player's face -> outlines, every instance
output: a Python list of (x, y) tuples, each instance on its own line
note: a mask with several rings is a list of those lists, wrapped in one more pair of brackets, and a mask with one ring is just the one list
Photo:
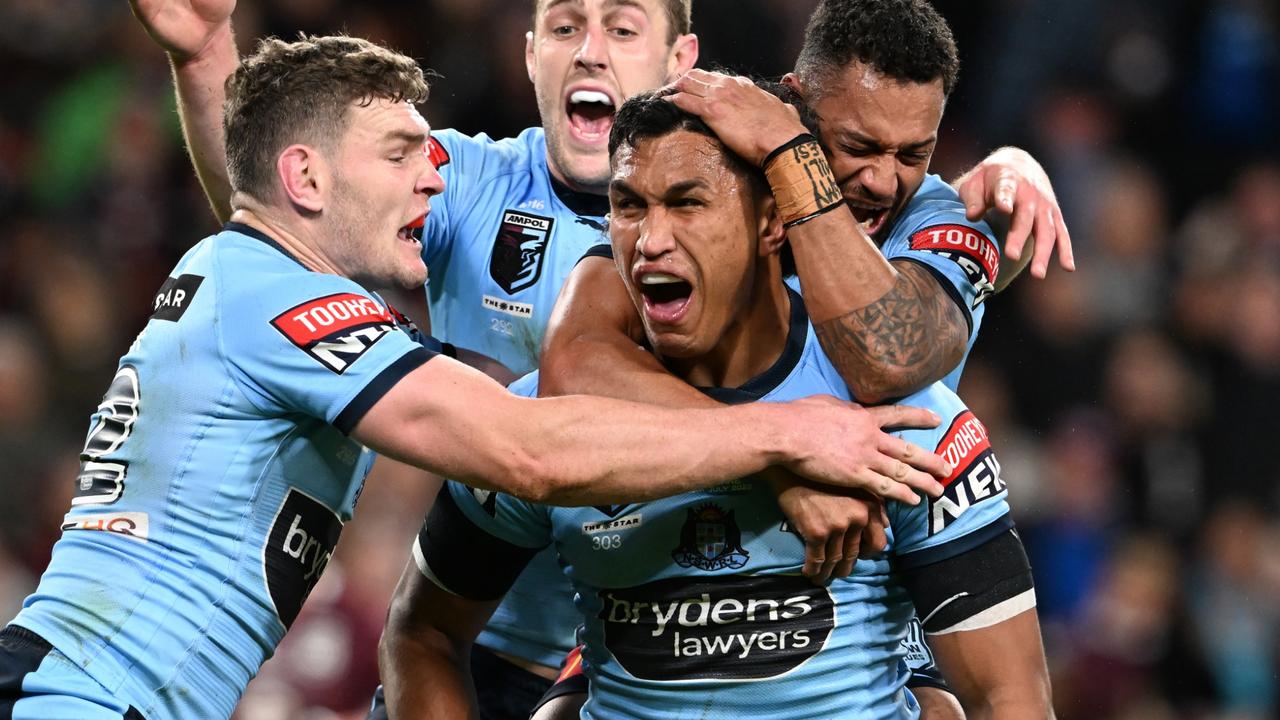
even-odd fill
[(421, 244), (412, 233), (429, 211), (429, 198), (443, 190), (444, 182), (424, 152), (429, 129), (425, 120), (410, 103), (378, 100), (366, 106), (353, 105), (345, 135), (338, 145), (328, 212), (335, 259), (351, 278), (371, 288), (394, 286), (410, 289), (420, 287), (426, 280), (426, 270), (421, 257)]
[(610, 234), (614, 253), (629, 293), (641, 315), (650, 343), (659, 355), (675, 358), (698, 358), (712, 352), (748, 308), (758, 264), (759, 235), (768, 224), (767, 210), (757, 201), (749, 181), (728, 163), (721, 145), (710, 137), (686, 131), (676, 131), (663, 137), (641, 140), (636, 147), (623, 146), (616, 152), (610, 190)]
[(669, 23), (663, 0), (538, 0), (535, 27), (527, 39), (526, 61), (529, 77), (534, 84), (540, 116), (546, 133), (551, 169), (558, 179), (578, 190), (604, 192), (609, 179), (608, 138), (616, 108), (633, 95), (656, 88), (691, 68), (697, 56), (697, 38), (686, 34), (669, 43)]
[(894, 219), (900, 214), (923, 181), (934, 149), (945, 102), (941, 79), (928, 83), (901, 82), (887, 78), (862, 63), (854, 61), (835, 77), (828, 80), (820, 93), (807, 93), (804, 87), (798, 88), (818, 117), (819, 126), (833, 173), (854, 216), (874, 240), (883, 242)]

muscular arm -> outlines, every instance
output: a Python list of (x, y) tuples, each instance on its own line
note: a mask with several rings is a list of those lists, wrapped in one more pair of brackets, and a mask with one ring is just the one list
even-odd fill
[(839, 209), (788, 230), (811, 319), (823, 348), (859, 401), (873, 403), (907, 395), (947, 375), (962, 359), (970, 331), (959, 306), (943, 289), (938, 280), (922, 266), (907, 260), (887, 261), (846, 210)]
[(222, 121), (226, 79), (235, 71), (239, 60), (233, 37), (230, 19), (236, 0), (130, 0), (133, 11), (150, 36), (168, 53), (173, 71), (178, 109), (184, 135), (192, 162), (214, 213), (220, 222), (228, 221), (231, 213), (231, 192), (226, 166), (226, 152)]
[[(867, 436), (866, 410), (831, 398), (813, 398), (790, 403), (753, 403), (740, 406), (685, 410), (587, 396), (535, 399), (517, 397), (476, 370), (439, 355), (408, 373), (370, 407), (354, 426), (352, 436), (380, 453), (479, 488), (501, 491), (528, 500), (566, 506), (648, 500), (680, 493), (751, 474), (776, 463), (817, 482), (865, 489), (915, 505), (915, 487), (936, 496), (942, 488), (928, 473), (914, 470), (898, 457), (939, 470), (942, 461), (874, 428), (872, 455), (849, 439)], [(899, 425), (925, 425), (938, 420), (926, 410), (893, 407), (883, 422)]]
[(929, 635), (929, 642), (942, 671), (964, 706), (968, 717), (974, 720), (1029, 720), (1053, 718), (1050, 683), (1036, 611), (1032, 608), (1004, 621), (982, 629)]
[(420, 718), (478, 718), (469, 664), (471, 645), (499, 602), (472, 601), (445, 591), (423, 576), (411, 560), (403, 572), (391, 604), (386, 624), (379, 645), (379, 667), (386, 697), (388, 716), (401, 720)]

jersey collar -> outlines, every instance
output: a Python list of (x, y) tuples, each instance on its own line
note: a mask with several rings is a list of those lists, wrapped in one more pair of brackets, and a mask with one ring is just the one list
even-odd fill
[(607, 196), (580, 192), (573, 190), (555, 178), (553, 174), (548, 173), (552, 188), (558, 199), (571, 211), (580, 216), (596, 218), (601, 218), (609, 212), (609, 202)]
[(801, 296), (789, 287), (787, 289), (791, 303), (790, 318), (790, 326), (784, 349), (775, 363), (765, 371), (736, 388), (704, 387), (697, 388), (705, 394), (714, 399), (727, 404), (740, 404), (759, 400), (778, 387), (789, 377), (798, 364), (804, 349), (808, 332), (808, 322), (807, 313)]

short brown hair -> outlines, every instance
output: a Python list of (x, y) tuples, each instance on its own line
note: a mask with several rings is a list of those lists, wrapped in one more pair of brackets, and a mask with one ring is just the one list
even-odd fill
[[(673, 43), (679, 35), (688, 34), (691, 30), (691, 12), (692, 0), (661, 0), (665, 8), (669, 26), (667, 44)], [(538, 22), (538, 16), (541, 11), (551, 0), (534, 0), (533, 28), (536, 32)]]
[(429, 89), (422, 70), (414, 60), (366, 40), (344, 36), (303, 36), (293, 43), (274, 38), (263, 39), (254, 54), (244, 59), (227, 82), (223, 121), (226, 144), (229, 177), (232, 189), (263, 200), (273, 181), (276, 156), (284, 147), (302, 141), (330, 148), (346, 129), (349, 107), (354, 103), (368, 104), (378, 99), (419, 103), (425, 100)]

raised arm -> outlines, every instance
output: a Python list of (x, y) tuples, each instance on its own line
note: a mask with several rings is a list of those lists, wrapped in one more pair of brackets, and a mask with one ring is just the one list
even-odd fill
[[(804, 188), (797, 185), (790, 191), (816, 199), (812, 211), (825, 210), (787, 228), (813, 324), (825, 350), (855, 395), (864, 402), (879, 402), (908, 394), (946, 376), (962, 359), (971, 333), (967, 316), (931, 271), (909, 260), (888, 261), (841, 202), (840, 191), (825, 159), (818, 153), (805, 154)], [(796, 109), (756, 86), (749, 79), (693, 70), (672, 85), (670, 99), (685, 110), (701, 116), (725, 144), (748, 161), (762, 166), (778, 157), (777, 151), (807, 131)], [(980, 203), (994, 203), (998, 211), (1010, 185), (1006, 180), (1024, 167), (1021, 158), (999, 157), (987, 160), (965, 185), (974, 215), (981, 215)], [(1013, 186), (1014, 217), (1021, 229), (1023, 204), (1040, 186), (1024, 181)], [(1041, 203), (1041, 210), (1056, 209), (1055, 201)], [(786, 187), (774, 185), (775, 197), (787, 192)], [(990, 189), (976, 181), (992, 177)], [(1054, 243), (1044, 243), (1037, 251), (1051, 249)]]
[(225, 81), (235, 70), (239, 61), (230, 21), (236, 0), (129, 0), (134, 14), (155, 42), (168, 53), (173, 72), (179, 115), (192, 162), (215, 216), (221, 223), (229, 220), (231, 193), (226, 164), (226, 152), (222, 121), (225, 98)]

